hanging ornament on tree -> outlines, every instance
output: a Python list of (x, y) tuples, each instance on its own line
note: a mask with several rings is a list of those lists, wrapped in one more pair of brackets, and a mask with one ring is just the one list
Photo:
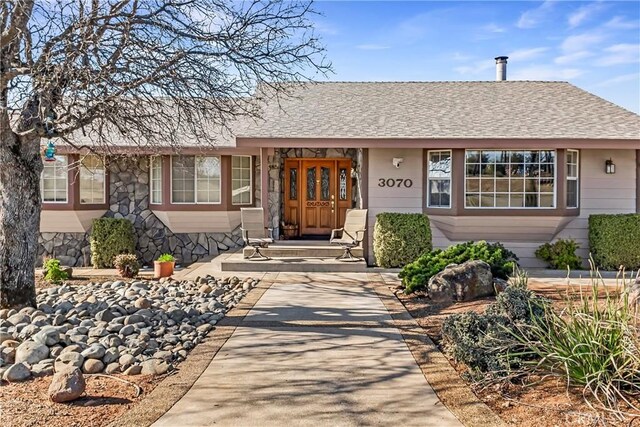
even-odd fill
[(44, 149), (43, 151), (44, 161), (48, 162), (52, 162), (56, 161), (55, 155), (56, 151), (56, 149), (54, 143), (50, 140), (49, 140), (47, 145)]
[(44, 161), (47, 162), (55, 162), (56, 160), (55, 156), (56, 150), (54, 143), (50, 139), (53, 132), (53, 122), (55, 118), (55, 112), (51, 112), (45, 119), (44, 126), (45, 126), (45, 130), (49, 138), (48, 142), (46, 146), (43, 151)]

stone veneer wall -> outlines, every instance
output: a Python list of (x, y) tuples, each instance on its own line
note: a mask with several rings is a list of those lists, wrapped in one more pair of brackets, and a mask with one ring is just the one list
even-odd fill
[(352, 158), (352, 168), (355, 172), (355, 179), (352, 186), (352, 195), (353, 207), (362, 207), (361, 193), (359, 190), (359, 184), (361, 181), (362, 149), (346, 148), (335, 149), (331, 148), (280, 148), (274, 150), (274, 155), (268, 157), (268, 186), (268, 204), (270, 224), (274, 231), (274, 236), (279, 236), (279, 228), (281, 220), (284, 216), (284, 206), (282, 202), (284, 198), (284, 159), (289, 158)]
[[(108, 166), (110, 174), (110, 207), (103, 217), (126, 218), (133, 223), (136, 234), (136, 253), (143, 264), (148, 265), (162, 253), (171, 253), (176, 257), (179, 263), (188, 264), (210, 255), (217, 255), (220, 251), (243, 245), (240, 227), (228, 233), (174, 233), (161, 222), (149, 208), (149, 163), (147, 157), (110, 159)], [(86, 233), (40, 233), (37, 265), (46, 256), (52, 256), (60, 259), (62, 264), (72, 266), (90, 266), (89, 232)], [(254, 174), (258, 177), (254, 181), (259, 186), (259, 174)], [(259, 203), (259, 187), (255, 191)]]

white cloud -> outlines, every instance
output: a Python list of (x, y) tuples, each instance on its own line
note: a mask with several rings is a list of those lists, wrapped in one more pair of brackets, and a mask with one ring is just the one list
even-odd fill
[(587, 51), (577, 51), (575, 52), (560, 56), (555, 58), (554, 63), (562, 65), (574, 63), (587, 58), (591, 57), (595, 55), (593, 52)]
[(616, 44), (604, 49), (605, 55), (600, 58), (596, 63), (596, 65), (603, 66), (607, 66), (623, 64), (631, 64), (640, 62), (640, 45), (636, 44)]
[(632, 73), (618, 76), (612, 78), (601, 82), (595, 85), (595, 87), (605, 87), (614, 86), (620, 83), (623, 83), (631, 81), (636, 81), (640, 87), (640, 73)]
[(526, 11), (522, 13), (517, 23), (516, 24), (518, 28), (527, 29), (534, 28), (540, 24), (548, 15), (552, 10), (556, 2), (549, 0), (545, 0), (539, 7), (532, 9)]
[(579, 8), (568, 17), (568, 23), (570, 28), (575, 28), (579, 26), (586, 21), (587, 21), (606, 7), (603, 3), (599, 2), (595, 2), (586, 5)]
[(513, 51), (507, 54), (509, 60), (522, 61), (530, 60), (536, 58), (540, 56), (547, 51), (548, 51), (548, 47), (536, 47), (538, 48), (521, 49)]
[(462, 54), (459, 52), (454, 52), (450, 57), (451, 60), (461, 62), (468, 62), (474, 58), (472, 55), (468, 55)]
[(626, 20), (625, 17), (620, 16), (616, 16), (604, 24), (604, 27), (616, 30), (620, 30), (635, 29), (640, 27), (640, 21), (634, 20)]
[(567, 80), (572, 79), (584, 74), (583, 70), (575, 68), (558, 68), (560, 67), (541, 65), (543, 66), (534, 66), (518, 69), (513, 72), (510, 78), (512, 80)]
[(503, 33), (507, 30), (503, 27), (501, 27), (494, 23), (490, 23), (486, 25), (485, 25), (480, 28), (483, 31), (491, 33)]
[(577, 35), (570, 36), (564, 39), (560, 47), (562, 51), (566, 54), (572, 53), (589, 49), (590, 47), (599, 43), (604, 40), (604, 36), (600, 33), (596, 32), (589, 33), (585, 33)]
[(372, 44), (362, 44), (355, 46), (357, 49), (364, 50), (383, 50), (388, 49), (391, 47), (387, 45), (377, 44), (370, 43)]

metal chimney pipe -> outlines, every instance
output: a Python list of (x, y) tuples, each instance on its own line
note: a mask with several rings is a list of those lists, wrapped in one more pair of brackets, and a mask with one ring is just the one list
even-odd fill
[(496, 62), (496, 81), (505, 81), (507, 78), (507, 61), (508, 57), (506, 56), (499, 56), (495, 58)]

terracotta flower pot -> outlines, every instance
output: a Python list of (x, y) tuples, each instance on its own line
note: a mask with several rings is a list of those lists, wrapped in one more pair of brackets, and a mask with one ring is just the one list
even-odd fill
[(173, 274), (175, 263), (174, 261), (166, 261), (164, 262), (154, 261), (154, 278), (158, 278), (169, 277)]

